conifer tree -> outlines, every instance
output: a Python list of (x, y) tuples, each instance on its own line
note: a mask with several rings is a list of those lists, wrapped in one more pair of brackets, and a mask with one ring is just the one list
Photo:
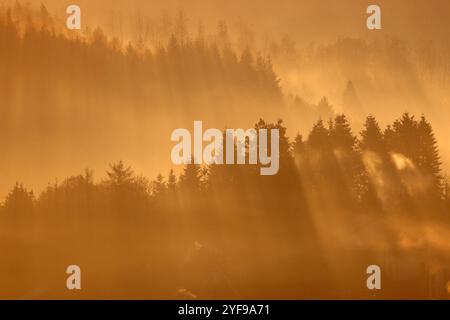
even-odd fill
[(438, 147), (432, 128), (429, 122), (422, 116), (418, 124), (418, 151), (417, 164), (423, 174), (432, 178), (431, 193), (439, 197), (440, 197), (442, 190), (442, 186), (441, 165)]
[(334, 117), (334, 113), (333, 108), (329, 103), (328, 99), (326, 97), (322, 97), (317, 106), (317, 113), (319, 117), (323, 120), (325, 120), (330, 119)]
[(361, 104), (355, 88), (352, 81), (348, 80), (346, 87), (343, 94), (343, 100), (344, 112), (346, 112), (350, 117), (355, 118), (359, 118), (363, 116), (363, 112)]
[(366, 151), (370, 151), (378, 153), (382, 153), (386, 152), (386, 147), (384, 141), (383, 134), (376, 119), (370, 114), (366, 119), (364, 126), (364, 128), (361, 133), (361, 139), (359, 143), (359, 149)]
[(177, 179), (174, 173), (173, 169), (171, 169), (168, 176), (167, 188), (170, 193), (171, 193), (175, 192), (177, 185)]
[(298, 133), (295, 138), (293, 144), (292, 142), (292, 147), (294, 155), (299, 155), (304, 153), (305, 149), (305, 143), (301, 134)]
[(329, 130), (329, 136), (333, 147), (344, 151), (349, 153), (354, 152), (357, 140), (355, 136), (352, 134), (349, 122), (347, 120), (344, 114), (335, 116), (334, 122), (332, 126)]
[(329, 140), (329, 133), (327, 129), (325, 127), (323, 123), (323, 120), (318, 120), (313, 126), (312, 130), (309, 134), (307, 142), (308, 147), (315, 149), (322, 150), (330, 149), (329, 148), (330, 145)]
[(14, 214), (25, 213), (30, 213), (33, 207), (34, 200), (34, 195), (32, 191), (28, 191), (22, 184), (16, 183), (13, 189), (6, 197), (4, 203), (4, 207), (8, 213)]
[(113, 186), (120, 186), (131, 183), (134, 181), (134, 173), (130, 166), (126, 167), (123, 162), (124, 161), (118, 161), (120, 162), (110, 165), (110, 171), (107, 171), (108, 179), (109, 177), (108, 183), (112, 185)]
[(201, 177), (201, 166), (197, 164), (194, 163), (194, 159), (193, 156), (190, 164), (186, 164), (183, 172), (181, 176), (180, 177), (180, 188), (183, 190), (189, 190), (192, 192), (196, 192), (200, 191), (201, 185), (200, 181)]
[(167, 188), (164, 178), (160, 172), (157, 176), (156, 180), (152, 182), (152, 191), (154, 196), (162, 196), (165, 192)]

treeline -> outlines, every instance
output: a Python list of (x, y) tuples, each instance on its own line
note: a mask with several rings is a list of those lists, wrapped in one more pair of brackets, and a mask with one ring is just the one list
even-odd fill
[[(53, 198), (63, 194), (70, 198), (81, 194), (95, 192), (105, 195), (119, 191), (131, 199), (130, 205), (145, 202), (149, 207), (160, 206), (164, 203), (173, 205), (172, 198), (187, 195), (186, 200), (193, 203), (197, 200), (203, 205), (211, 198), (234, 195), (243, 201), (249, 192), (259, 201), (270, 201), (277, 196), (293, 195), (297, 203), (308, 200), (312, 195), (318, 196), (323, 193), (327, 194), (327, 199), (337, 207), (358, 210), (365, 212), (411, 211), (411, 215), (422, 208), (427, 215), (432, 215), (446, 208), (449, 200), (449, 189), (448, 182), (442, 171), (437, 143), (431, 125), (423, 115), (419, 120), (406, 113), (383, 131), (374, 116), (368, 116), (359, 138), (352, 133), (350, 125), (345, 115), (338, 115), (326, 124), (321, 120), (316, 122), (305, 140), (299, 133), (291, 142), (281, 119), (274, 125), (261, 120), (255, 125), (255, 129), (276, 128), (280, 130), (280, 172), (272, 177), (260, 176), (257, 165), (187, 165), (178, 177), (173, 170), (165, 178), (161, 173), (153, 180), (137, 175), (121, 161), (111, 165), (107, 173), (107, 178), (98, 183), (94, 182), (92, 170), (86, 169), (84, 174), (68, 178), (61, 183), (49, 184), (48, 188), (37, 197), (20, 184), (16, 184), (3, 203), (3, 210), (9, 210), (39, 208)], [(69, 202), (78, 205), (84, 203), (83, 198)], [(264, 197), (266, 191), (273, 196)], [(121, 197), (111, 196), (114, 201)], [(261, 208), (268, 208), (264, 203)], [(230, 205), (234, 202), (223, 202)]]
[[(345, 37), (328, 44), (320, 44), (302, 45), (289, 38), (268, 52), (272, 59), (277, 73), (281, 79), (284, 92), (292, 94), (290, 114), (298, 119), (300, 114), (315, 115), (315, 106), (310, 104), (325, 95), (336, 109), (340, 110), (352, 119), (353, 124), (362, 125), (367, 114), (374, 113), (382, 107), (379, 121), (388, 121), (404, 110), (399, 106), (406, 105), (411, 113), (420, 114), (425, 112), (438, 131), (445, 127), (445, 123), (439, 120), (447, 117), (448, 87), (450, 83), (449, 45), (444, 43), (434, 43), (430, 41), (411, 41), (387, 35), (373, 39), (351, 38)], [(349, 79), (352, 84), (355, 99), (348, 99)], [(303, 126), (310, 122), (309, 116), (306, 121), (299, 120)]]
[[(280, 132), (280, 172), (274, 176), (259, 176), (259, 167), (247, 165), (187, 165), (178, 177), (172, 172), (166, 177), (160, 175), (153, 181), (137, 174), (122, 162), (111, 165), (104, 180), (95, 183), (91, 170), (51, 185), (37, 197), (24, 186), (17, 184), (3, 202), (0, 213), (0, 226), (6, 256), (16, 258), (2, 264), (2, 268), (14, 268), (4, 286), (18, 292), (34, 283), (33, 289), (38, 296), (55, 285), (51, 273), (77, 260), (91, 273), (89, 296), (119, 296), (124, 290), (134, 297), (168, 297), (187, 294), (202, 297), (288, 297), (360, 297), (368, 294), (358, 275), (368, 264), (402, 265), (401, 274), (387, 272), (387, 288), (383, 297), (431, 297), (446, 295), (441, 280), (430, 280), (431, 264), (449, 259), (434, 242), (426, 249), (405, 249), (404, 240), (408, 222), (421, 227), (434, 221), (444, 228), (449, 228), (450, 199), (448, 185), (443, 178), (437, 145), (431, 126), (423, 116), (417, 120), (409, 114), (404, 115), (382, 131), (375, 118), (369, 115), (359, 139), (352, 133), (345, 115), (338, 115), (327, 124), (320, 120), (316, 122), (305, 140), (299, 135), (291, 142), (281, 121), (273, 124), (260, 120), (254, 128), (278, 128)], [(396, 218), (407, 220), (407, 224), (393, 225)], [(411, 258), (418, 264), (407, 265)], [(382, 249), (373, 243), (383, 243)], [(47, 259), (41, 266), (38, 260)]]
[(108, 38), (101, 29), (88, 30), (83, 33), (61, 31), (43, 5), (39, 14), (23, 7), (13, 9), (7, 7), (0, 11), (0, 67), (2, 71), (0, 82), (2, 101), (1, 131), (3, 136), (24, 133), (14, 123), (34, 128), (34, 135), (46, 137), (65, 128), (94, 128), (100, 122), (116, 120), (117, 114), (129, 113), (137, 119), (147, 119), (144, 115), (155, 117), (159, 115), (197, 115), (215, 113), (219, 118), (241, 110), (244, 104), (249, 111), (271, 106), (281, 102), (281, 90), (269, 58), (252, 52), (248, 49), (238, 54), (229, 44), (222, 42), (216, 37), (206, 37), (201, 29), (196, 36), (187, 37), (182, 23), (168, 39), (152, 49), (134, 44), (123, 44), (122, 40)]
[[(46, 178), (39, 168), (46, 166), (52, 176), (59, 167), (78, 168), (80, 163), (104, 163), (110, 159), (117, 159), (119, 150), (134, 159), (148, 159), (148, 149), (169, 149), (169, 141), (161, 141), (159, 137), (170, 133), (171, 129), (192, 123), (192, 119), (201, 119), (213, 126), (220, 126), (253, 121), (255, 113), (275, 119), (283, 105), (281, 90), (269, 58), (248, 50), (238, 52), (214, 36), (204, 36), (201, 28), (196, 35), (186, 37), (183, 32), (183, 24), (156, 47), (148, 48), (110, 38), (100, 29), (89, 29), (79, 33), (58, 29), (66, 22), (56, 20), (43, 6), (39, 12), (17, 4), (14, 8), (0, 7), (0, 142), (4, 152), (0, 162), (2, 168), (11, 166), (16, 170), (24, 173), (24, 178), (45, 184)], [(5, 194), (5, 185), (11, 185), (16, 178), (6, 168), (1, 193)]]

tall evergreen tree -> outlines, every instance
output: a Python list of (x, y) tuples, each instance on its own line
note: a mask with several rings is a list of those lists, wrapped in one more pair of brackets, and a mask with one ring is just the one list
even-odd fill
[(355, 136), (352, 134), (350, 125), (344, 114), (336, 116), (333, 124), (329, 131), (330, 140), (334, 148), (350, 153), (355, 151), (355, 148), (357, 140)]
[(358, 119), (362, 117), (363, 113), (362, 106), (352, 81), (348, 80), (346, 87), (343, 94), (343, 100), (344, 112), (346, 112), (350, 117)]
[(112, 185), (113, 186), (120, 186), (128, 184), (133, 182), (134, 180), (134, 173), (130, 166), (126, 167), (122, 160), (117, 163), (113, 164), (110, 165), (110, 171), (107, 171), (108, 181), (108, 183)]
[(392, 127), (388, 127), (386, 134), (385, 132), (386, 141), (389, 147), (390, 151), (396, 152), (401, 154), (409, 158), (415, 162), (418, 158), (417, 139), (418, 138), (417, 131), (418, 124), (414, 117), (408, 113), (404, 113), (401, 118), (393, 123)]
[(442, 192), (442, 186), (441, 163), (436, 139), (430, 123), (422, 116), (418, 124), (418, 150), (417, 165), (423, 174), (432, 179), (430, 192), (434, 195), (440, 196)]
[(378, 153), (382, 153), (386, 152), (386, 148), (384, 140), (383, 134), (376, 119), (370, 114), (366, 119), (364, 126), (364, 128), (361, 133), (361, 139), (359, 143), (359, 149), (366, 151), (370, 151)]
[(194, 163), (194, 159), (193, 157), (190, 164), (186, 164), (183, 172), (179, 179), (180, 187), (183, 191), (189, 190), (189, 191), (194, 193), (200, 191), (201, 187), (201, 166), (197, 164)]
[(307, 144), (308, 147), (319, 150), (329, 150), (330, 148), (329, 133), (327, 129), (325, 127), (323, 123), (323, 120), (318, 120), (313, 126), (313, 127), (308, 137)]
[(4, 207), (6, 211), (10, 214), (16, 214), (31, 213), (35, 199), (32, 191), (28, 191), (22, 184), (16, 183), (13, 189), (6, 197), (4, 203)]
[(295, 138), (293, 143), (292, 144), (292, 148), (294, 155), (300, 155), (304, 153), (305, 149), (305, 143), (301, 134), (298, 133)]
[(153, 181), (152, 186), (152, 192), (154, 196), (158, 197), (164, 195), (167, 189), (166, 182), (165, 184), (164, 178), (161, 173), (159, 173), (155, 181)]
[(177, 185), (177, 179), (174, 173), (173, 169), (171, 169), (169, 173), (168, 178), (167, 188), (170, 193), (171, 193), (175, 192)]

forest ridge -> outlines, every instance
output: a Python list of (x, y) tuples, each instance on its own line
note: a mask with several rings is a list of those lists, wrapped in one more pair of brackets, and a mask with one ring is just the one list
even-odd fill
[[(266, 291), (255, 292), (254, 287), (282, 289), (284, 298), (364, 297), (368, 292), (358, 285), (358, 268), (376, 262), (387, 268), (387, 289), (381, 296), (386, 298), (405, 297), (445, 297), (445, 281), (439, 276), (430, 282), (429, 277), (439, 275), (446, 266), (450, 203), (448, 183), (442, 177), (437, 147), (430, 124), (422, 117), (418, 120), (406, 114), (382, 131), (374, 117), (369, 116), (359, 139), (354, 136), (344, 115), (339, 115), (326, 126), (321, 119), (314, 126), (305, 140), (299, 135), (291, 142), (281, 121), (271, 124), (260, 120), (254, 128), (276, 128), (280, 130), (280, 172), (274, 176), (260, 176), (257, 166), (186, 165), (179, 178), (171, 171), (167, 177), (160, 175), (153, 181), (137, 174), (121, 161), (111, 165), (104, 180), (95, 184), (91, 170), (51, 185), (37, 197), (24, 186), (17, 184), (6, 198), (0, 210), (1, 232), (10, 242), (1, 243), (5, 252), (21, 254), (12, 260), (14, 270), (3, 285), (20, 295), (29, 290), (32, 297), (53, 297), (46, 293), (58, 279), (53, 279), (47, 265), (36, 264), (36, 256), (45, 257), (55, 270), (74, 258), (96, 275), (84, 297), (119, 297), (122, 290), (130, 290), (131, 297), (170, 298), (191, 294), (202, 298), (224, 297), (233, 298), (267, 297)], [(440, 225), (433, 233), (432, 238), (418, 230)], [(407, 264), (408, 258), (431, 267), (423, 269)], [(391, 263), (404, 266), (400, 275), (388, 268)], [(124, 282), (104, 282), (106, 274)], [(346, 270), (331, 278), (325, 276), (342, 268)], [(135, 282), (133, 268), (145, 281)], [(350, 264), (339, 258), (349, 255), (352, 260)], [(54, 297), (61, 297), (67, 293), (55, 290)], [(108, 263), (110, 269), (105, 273), (101, 263)], [(345, 292), (348, 287), (354, 288), (350, 297)], [(274, 264), (281, 273), (273, 274)], [(30, 240), (30, 246), (19, 249)], [(34, 279), (34, 286), (30, 287), (30, 279)], [(118, 258), (126, 254), (126, 261)]]
[[(381, 96), (392, 96), (392, 91), (380, 91), (380, 84), (388, 81), (379, 75), (374, 75), (377, 84), (366, 85), (364, 81), (342, 81), (343, 102), (322, 98), (315, 104), (304, 97), (285, 94), (289, 79), (286, 69), (291, 69), (300, 74), (311, 74), (311, 64), (331, 66), (333, 61), (341, 61), (342, 69), (365, 70), (364, 61), (378, 65), (367, 56), (367, 52), (375, 52), (397, 74), (413, 75), (403, 44), (397, 41), (369, 44), (357, 39), (341, 39), (334, 46), (298, 49), (293, 40), (288, 37), (270, 43), (267, 50), (259, 50), (243, 44), (236, 45), (225, 22), (220, 20), (215, 31), (211, 34), (200, 24), (193, 34), (189, 31), (187, 17), (180, 13), (168, 20), (165, 27), (156, 32), (156, 38), (150, 41), (144, 27), (137, 31), (135, 42), (125, 43), (120, 39), (107, 37), (101, 29), (86, 28), (83, 33), (75, 33), (56, 27), (65, 24), (49, 13), (43, 4), (38, 10), (17, 1), (13, 7), (0, 7), (0, 66), (3, 71), (0, 77), (2, 102), (0, 124), (0, 141), (8, 151), (2, 159), (4, 171), (0, 171), (4, 179), (0, 193), (5, 194), (17, 179), (33, 185), (41, 191), (52, 177), (64, 177), (67, 173), (80, 171), (80, 165), (88, 165), (100, 171), (113, 159), (122, 159), (125, 152), (129, 157), (126, 162), (133, 162), (142, 170), (153, 176), (171, 168), (164, 157), (156, 158), (152, 150), (160, 149), (162, 154), (169, 152), (170, 143), (156, 138), (169, 135), (172, 129), (190, 124), (195, 119), (201, 119), (217, 129), (226, 126), (247, 127), (260, 117), (272, 122), (281, 117), (293, 132), (306, 132), (314, 121), (320, 118), (326, 121), (342, 111), (355, 123), (362, 124), (366, 115), (372, 113), (360, 95), (362, 89), (380, 92)], [(398, 88), (392, 85), (402, 106), (406, 103), (413, 110), (406, 110), (419, 115), (423, 112), (412, 106), (417, 102), (425, 103), (425, 97), (416, 78), (390, 79), (400, 84)], [(446, 59), (429, 53), (414, 52), (414, 60), (418, 61), (427, 83), (445, 83), (447, 66), (436, 69)], [(445, 108), (438, 117), (432, 103), (427, 101), (427, 116), (442, 131), (441, 118)], [(337, 86), (321, 76), (321, 82), (314, 88), (314, 92)], [(382, 116), (381, 122), (385, 124), (404, 111), (393, 112), (395, 108), (387, 107), (390, 117)], [(278, 70), (283, 76), (283, 89), (269, 54), (277, 61)], [(404, 100), (405, 91), (417, 93), (421, 97)], [(21, 176), (17, 176), (11, 168), (20, 168)], [(298, 83), (305, 91), (310, 92), (312, 88)], [(361, 73), (362, 79), (370, 79), (372, 75)], [(385, 103), (374, 98), (377, 108)], [(395, 58), (407, 61), (401, 65), (395, 62)], [(44, 166), (50, 169), (48, 173), (38, 169)], [(351, 56), (350, 67), (344, 57)], [(352, 78), (359, 77), (353, 71)]]

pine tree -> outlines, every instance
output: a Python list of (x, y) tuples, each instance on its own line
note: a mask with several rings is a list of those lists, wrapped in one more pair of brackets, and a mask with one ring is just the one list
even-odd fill
[(334, 113), (333, 108), (329, 103), (327, 98), (326, 97), (322, 97), (317, 106), (317, 113), (319, 117), (320, 118), (324, 120), (333, 118), (334, 117)]
[(171, 193), (175, 192), (177, 185), (177, 179), (174, 173), (173, 169), (171, 169), (168, 176), (167, 188), (170, 193)]
[(385, 182), (388, 178), (392, 185), (393, 181), (392, 178), (390, 179), (393, 167), (386, 148), (383, 133), (380, 128), (378, 123), (374, 116), (370, 115), (366, 118), (363, 129), (361, 132), (361, 138), (358, 144), (359, 149), (363, 154), (361, 155), (364, 166), (360, 181), (361, 185), (361, 203), (369, 210), (374, 210), (378, 212), (382, 210), (381, 202), (379, 198), (378, 194), (382, 194), (384, 197), (388, 197)]
[(348, 203), (353, 200), (359, 200), (367, 190), (367, 181), (363, 163), (357, 148), (357, 139), (353, 134), (349, 123), (345, 115), (341, 114), (336, 116), (332, 125), (329, 130), (329, 135), (334, 154), (340, 169), (340, 174), (335, 174), (336, 184), (341, 184), (345, 183), (347, 190), (342, 189), (338, 192), (342, 195), (341, 199), (345, 201), (347, 196)]
[(292, 144), (292, 149), (295, 156), (303, 154), (305, 150), (305, 143), (301, 134), (298, 133), (295, 138), (293, 143)]
[(391, 152), (394, 151), (395, 148), (396, 134), (394, 131), (394, 130), (391, 125), (387, 125), (387, 126), (383, 133), (384, 140), (386, 147), (387, 151)]
[(354, 151), (357, 141), (356, 137), (352, 134), (349, 122), (347, 120), (344, 114), (335, 117), (334, 124), (332, 124), (329, 130), (329, 136), (333, 147), (342, 151), (350, 153)]
[(442, 186), (441, 165), (438, 147), (432, 128), (429, 122), (428, 122), (423, 115), (418, 125), (418, 156), (416, 160), (416, 163), (422, 173), (431, 178), (432, 180), (431, 192), (436, 196), (440, 197), (442, 192)]
[(388, 145), (390, 150), (401, 154), (415, 162), (418, 158), (418, 151), (417, 147), (418, 139), (417, 129), (418, 125), (417, 121), (408, 113), (404, 113), (401, 118), (393, 123), (392, 127), (388, 127), (388, 130), (385, 135), (386, 139)]
[(123, 161), (119, 161), (118, 163), (110, 165), (110, 171), (107, 171), (108, 179), (109, 177), (108, 183), (113, 186), (119, 186), (132, 183), (134, 180), (134, 173), (131, 167), (125, 167)]
[(31, 212), (35, 200), (34, 195), (32, 191), (28, 191), (22, 184), (16, 183), (13, 189), (6, 197), (4, 203), (4, 207), (7, 212), (13, 213), (27, 213)]
[(343, 100), (344, 112), (348, 113), (351, 117), (359, 118), (363, 116), (363, 112), (360, 100), (359, 99), (352, 81), (348, 80), (346, 87), (343, 94)]
[(329, 133), (327, 129), (325, 127), (323, 123), (323, 120), (318, 120), (313, 126), (313, 127), (308, 137), (307, 143), (308, 147), (319, 150), (329, 150), (330, 143), (329, 138)]
[(370, 151), (378, 153), (382, 153), (386, 152), (386, 148), (382, 132), (376, 119), (370, 114), (366, 119), (363, 130), (361, 133), (361, 139), (359, 143), (359, 148), (364, 151)]
[(192, 158), (191, 163), (186, 165), (182, 174), (180, 177), (180, 188), (183, 190), (188, 190), (192, 192), (198, 192), (200, 189), (201, 185), (200, 181), (201, 177), (201, 166), (197, 164), (194, 163), (194, 158)]
[(152, 186), (152, 192), (154, 196), (162, 196), (166, 191), (167, 187), (165, 181), (164, 183), (164, 178), (161, 173), (159, 173), (155, 181), (153, 181)]

